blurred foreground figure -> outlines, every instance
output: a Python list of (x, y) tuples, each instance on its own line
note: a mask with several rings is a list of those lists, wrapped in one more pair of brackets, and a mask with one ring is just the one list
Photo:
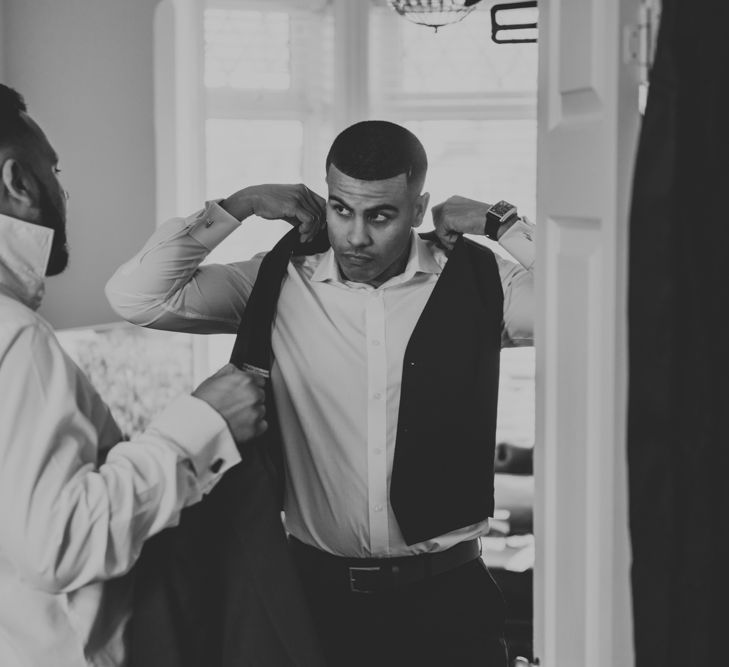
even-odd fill
[(60, 346), (51, 327), (36, 311), (43, 295), (45, 277), (63, 272), (68, 260), (65, 229), (65, 193), (58, 180), (58, 157), (39, 126), (27, 115), (25, 103), (17, 92), (0, 84), (0, 666), (5, 667), (116, 667), (126, 664), (124, 634), (131, 596), (129, 571), (148, 537), (177, 522), (182, 509), (200, 500), (241, 457), (237, 446), (265, 432), (263, 381), (229, 365), (168, 407), (139, 438), (125, 442), (109, 410), (87, 379)]

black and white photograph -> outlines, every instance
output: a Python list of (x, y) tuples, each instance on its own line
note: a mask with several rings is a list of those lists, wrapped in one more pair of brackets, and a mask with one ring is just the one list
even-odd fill
[(729, 663), (725, 641), (729, 599), (729, 358), (720, 329), (729, 300), (725, 258), (729, 247), (729, 5), (701, 0), (0, 0), (0, 667), (713, 667)]

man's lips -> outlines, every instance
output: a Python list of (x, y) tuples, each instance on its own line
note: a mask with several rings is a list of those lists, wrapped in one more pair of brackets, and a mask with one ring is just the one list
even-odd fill
[(351, 264), (362, 265), (368, 263), (372, 261), (372, 257), (365, 255), (360, 254), (356, 254), (344, 253), (342, 256), (347, 263)]

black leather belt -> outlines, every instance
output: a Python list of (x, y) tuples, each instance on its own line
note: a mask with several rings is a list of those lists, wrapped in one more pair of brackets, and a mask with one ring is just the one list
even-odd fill
[(289, 537), (294, 557), (302, 572), (324, 585), (328, 584), (355, 593), (370, 594), (417, 582), (456, 568), (480, 557), (481, 551), (479, 539), (475, 539), (460, 543), (444, 551), (402, 557), (384, 558), (348, 558), (333, 555), (303, 543), (295, 538)]

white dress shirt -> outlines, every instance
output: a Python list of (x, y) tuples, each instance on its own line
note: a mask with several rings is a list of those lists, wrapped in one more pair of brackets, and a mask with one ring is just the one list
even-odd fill
[[(272, 385), (283, 436), (286, 482), (284, 505), (287, 530), (302, 541), (335, 554), (353, 557), (390, 557), (444, 549), (466, 539), (483, 534), (488, 528), (488, 520), (413, 546), (405, 543), (388, 499), (396, 435), (404, 349), (447, 259), (444, 250), (412, 233), (409, 259), (404, 271), (376, 288), (343, 279), (332, 251), (291, 259), (282, 288), (272, 334)], [(263, 254), (241, 263), (200, 265), (209, 252), (241, 224), (212, 201), (202, 211), (190, 217), (170, 220), (158, 229), (135, 257), (118, 269), (107, 285), (107, 295), (114, 309), (127, 320), (148, 327), (200, 333), (235, 333), (257, 274)], [(497, 257), (505, 297), (503, 341), (505, 345), (529, 345), (532, 339), (532, 275), (522, 266)]]
[(160, 415), (145, 433), (134, 440), (120, 443), (121, 434), (108, 409), (85, 376), (61, 348), (49, 323), (35, 312), (43, 293), (43, 281), (52, 238), (50, 229), (0, 215), (0, 666), (5, 667), (116, 667), (125, 664), (124, 627), (128, 617), (131, 576), (123, 577), (133, 565), (146, 538), (177, 522), (181, 508), (199, 500), (240, 457), (225, 421), (207, 403), (191, 396), (181, 398)]

